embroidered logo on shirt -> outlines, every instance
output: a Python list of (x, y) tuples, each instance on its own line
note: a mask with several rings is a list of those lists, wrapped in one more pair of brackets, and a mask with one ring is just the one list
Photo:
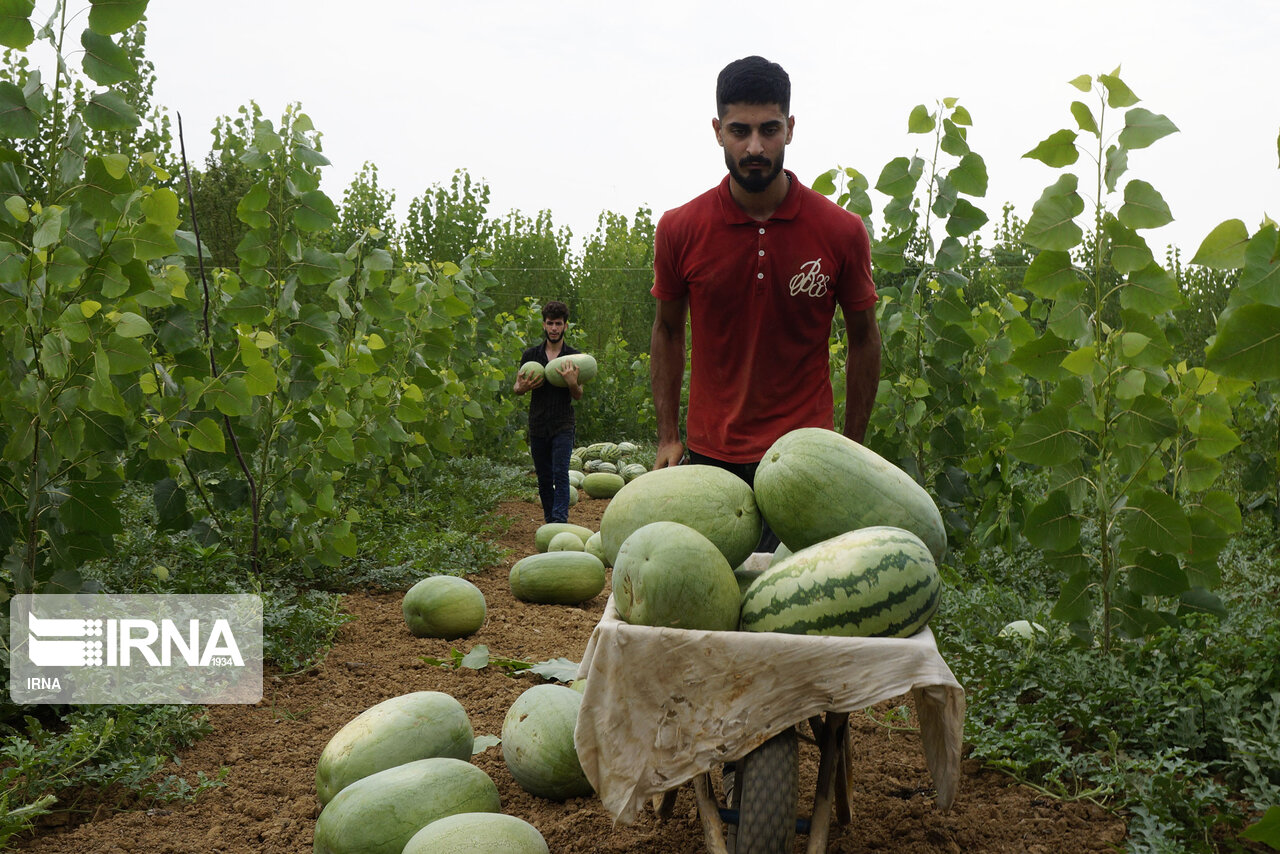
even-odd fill
[(790, 280), (790, 292), (792, 296), (806, 294), (811, 297), (821, 297), (827, 293), (830, 276), (821, 273), (821, 258), (805, 263), (801, 267), (801, 272), (793, 276)]

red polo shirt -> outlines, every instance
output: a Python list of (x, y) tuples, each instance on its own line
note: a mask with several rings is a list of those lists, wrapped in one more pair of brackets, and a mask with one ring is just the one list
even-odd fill
[(691, 450), (728, 462), (758, 462), (776, 438), (798, 427), (835, 428), (827, 342), (837, 303), (846, 314), (867, 309), (877, 301), (871, 273), (869, 237), (862, 219), (805, 186), (787, 170), (792, 185), (783, 203), (767, 222), (750, 218), (732, 198), (727, 174), (719, 186), (662, 215), (655, 232), (655, 283), (650, 292), (661, 301), (688, 297), (691, 323), (691, 374), (685, 443)]

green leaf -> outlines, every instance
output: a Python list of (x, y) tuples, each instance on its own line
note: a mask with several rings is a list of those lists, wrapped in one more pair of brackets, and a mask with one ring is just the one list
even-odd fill
[(0, 4), (0, 45), (19, 50), (27, 48), (34, 40), (34, 29), (29, 19), (34, 10), (35, 0), (3, 0)]
[(140, 126), (140, 121), (132, 105), (114, 91), (106, 91), (94, 94), (82, 112), (85, 124), (94, 130), (103, 131), (120, 131), (131, 130)]
[(302, 259), (297, 266), (299, 282), (306, 285), (326, 284), (341, 277), (341, 257), (335, 254), (315, 247), (308, 246), (304, 249)]
[(1155, 554), (1145, 550), (1137, 556), (1129, 573), (1129, 586), (1132, 591), (1140, 595), (1151, 596), (1177, 596), (1189, 589), (1190, 585), (1185, 572), (1175, 556)]
[(1073, 349), (1068, 342), (1049, 333), (1036, 337), (1016, 349), (1010, 358), (1010, 362), (1029, 376), (1042, 382), (1056, 382), (1067, 374), (1061, 366), (1062, 361)]
[(489, 650), (486, 644), (477, 644), (465, 655), (460, 659), (459, 666), (474, 670), (480, 670), (488, 666), (490, 658)]
[(953, 270), (964, 261), (967, 251), (962, 243), (955, 237), (949, 236), (943, 239), (933, 261), (934, 265), (940, 270)]
[(1110, 74), (1101, 74), (1098, 78), (1107, 91), (1107, 105), (1113, 108), (1124, 108), (1134, 105), (1140, 100), (1119, 77), (1119, 67)]
[(1177, 434), (1178, 424), (1167, 402), (1162, 398), (1146, 393), (1133, 400), (1117, 420), (1116, 425), (1119, 441), (1129, 444), (1140, 443), (1146, 445), (1152, 445)]
[(1027, 514), (1022, 530), (1028, 541), (1034, 546), (1043, 550), (1061, 552), (1078, 545), (1081, 531), (1080, 520), (1073, 512), (1070, 498), (1065, 491), (1059, 489), (1050, 493), (1042, 503), (1036, 506)]
[(1090, 594), (1092, 581), (1088, 571), (1081, 571), (1073, 574), (1060, 587), (1058, 599), (1049, 615), (1054, 619), (1070, 623), (1087, 621), (1092, 615), (1094, 609)]
[(143, 18), (149, 0), (90, 0), (91, 6), (89, 17), (89, 25), (95, 32), (108, 35), (121, 32), (131, 27)]
[(1098, 136), (1100, 132), (1092, 112), (1090, 108), (1082, 102), (1078, 101), (1073, 101), (1070, 106), (1070, 110), (1077, 123), (1080, 130)]
[(942, 151), (956, 157), (962, 157), (971, 152), (964, 130), (958, 127), (950, 120), (943, 120), (944, 132), (939, 146)]
[(1038, 160), (1051, 167), (1058, 168), (1073, 164), (1078, 160), (1079, 152), (1076, 146), (1077, 133), (1069, 129), (1062, 129), (1055, 132), (1041, 142), (1034, 148), (1023, 155), (1024, 158), (1030, 158)]
[(117, 320), (115, 330), (116, 334), (124, 338), (136, 338), (146, 335), (153, 334), (153, 329), (146, 319), (133, 312), (123, 312)]
[(1193, 587), (1182, 595), (1179, 613), (1185, 611), (1210, 614), (1222, 618), (1227, 617), (1229, 613), (1221, 598), (1214, 593), (1201, 587)]
[(958, 198), (946, 223), (946, 233), (953, 237), (964, 237), (982, 228), (989, 221), (986, 213), (963, 198)]
[(1124, 509), (1123, 527), (1130, 544), (1160, 554), (1174, 554), (1187, 551), (1191, 544), (1191, 528), (1186, 513), (1180, 503), (1166, 493), (1156, 490), (1147, 490), (1132, 497), (1128, 505)]
[(925, 105), (921, 104), (914, 107), (910, 114), (908, 122), (908, 132), (914, 134), (932, 132), (936, 126), (936, 122), (934, 117)]
[(1239, 276), (1238, 289), (1241, 299), (1280, 306), (1280, 229), (1273, 225), (1268, 225), (1257, 232), (1249, 241), (1246, 247), (1244, 268)]
[(489, 748), (499, 745), (501, 741), (500, 737), (492, 735), (481, 735), (475, 737), (473, 742), (472, 755), (479, 755)]
[(1078, 245), (1083, 235), (1082, 228), (1072, 220), (1084, 210), (1084, 200), (1076, 193), (1078, 179), (1072, 174), (1064, 174), (1052, 185), (1046, 189), (1033, 207), (1033, 213), (1024, 228), (1024, 241), (1040, 249), (1066, 251)]
[(304, 232), (313, 232), (323, 230), (335, 224), (339, 218), (338, 213), (332, 201), (321, 190), (313, 190), (302, 193), (299, 197), (299, 204), (294, 210), (293, 217), (298, 229)]
[(1240, 219), (1231, 219), (1217, 225), (1204, 240), (1190, 262), (1218, 270), (1233, 270), (1243, 266), (1246, 258), (1246, 248), (1249, 241), (1248, 229)]
[(130, 80), (137, 76), (137, 71), (127, 52), (113, 41), (109, 36), (97, 33), (89, 28), (82, 32), (81, 43), (85, 50), (82, 61), (82, 66), (86, 74), (99, 85), (108, 86)]
[(1093, 83), (1092, 78), (1088, 75), (1080, 75), (1069, 81), (1069, 84), (1081, 91), (1087, 93), (1091, 91)]
[(1154, 316), (1175, 308), (1183, 304), (1183, 298), (1175, 280), (1162, 266), (1153, 261), (1146, 266), (1131, 273), (1120, 291), (1120, 301), (1123, 308)]
[(153, 489), (153, 503), (157, 516), (156, 530), (162, 532), (176, 532), (188, 529), (194, 521), (187, 508), (186, 493), (174, 478), (163, 478), (155, 482)]
[(904, 253), (911, 237), (912, 232), (904, 231), (875, 242), (872, 246), (871, 253), (873, 263), (878, 267), (890, 273), (903, 271), (905, 264)]
[(976, 197), (985, 197), (989, 181), (984, 159), (976, 153), (970, 152), (962, 157), (958, 165), (949, 172), (948, 176), (953, 186), (957, 192)]
[(1074, 268), (1069, 252), (1063, 251), (1053, 251), (1045, 250), (1037, 253), (1026, 270), (1022, 283), (1025, 288), (1033, 294), (1044, 299), (1055, 299), (1062, 288), (1080, 282), (1083, 275)]
[(1125, 113), (1125, 127), (1120, 133), (1118, 139), (1120, 145), (1125, 149), (1132, 150), (1148, 147), (1159, 139), (1178, 131), (1177, 127), (1166, 117), (1152, 112), (1140, 107), (1135, 107)]
[(912, 163), (907, 157), (897, 157), (892, 160), (883, 168), (875, 186), (876, 190), (888, 196), (895, 198), (911, 198), (919, 179), (919, 172), (913, 172)]
[(1104, 181), (1108, 192), (1114, 192), (1119, 179), (1128, 168), (1127, 159), (1127, 150), (1116, 146), (1110, 146), (1105, 154)]
[(223, 453), (225, 449), (225, 440), (224, 435), (218, 423), (211, 418), (205, 417), (192, 426), (187, 435), (187, 441), (193, 449), (210, 453)]
[(556, 658), (536, 663), (522, 671), (538, 675), (548, 680), (569, 683), (577, 679), (579, 664), (564, 657)]
[(116, 499), (120, 491), (121, 483), (117, 480), (98, 480), (94, 481), (76, 481), (71, 484), (67, 498), (60, 507), (59, 516), (68, 529), (74, 531), (86, 531), (108, 536), (123, 532), (122, 519)]
[(822, 174), (817, 177), (810, 188), (823, 195), (828, 196), (834, 195), (836, 190), (835, 177), (839, 174), (839, 170), (833, 168)]
[(1185, 479), (1183, 483), (1187, 489), (1196, 492), (1203, 491), (1211, 487), (1220, 475), (1223, 469), (1222, 463), (1217, 459), (1194, 449), (1186, 452), (1183, 458), (1184, 473)]
[(1247, 826), (1241, 833), (1241, 837), (1257, 842), (1266, 844), (1275, 850), (1280, 850), (1280, 805), (1268, 807), (1261, 819)]
[(1167, 204), (1159, 192), (1147, 182), (1135, 179), (1130, 181), (1126, 186), (1124, 194), (1125, 201), (1117, 214), (1121, 223), (1132, 229), (1161, 227), (1173, 221), (1173, 217)]
[(39, 121), (28, 105), (21, 88), (10, 82), (0, 80), (0, 137), (15, 139), (27, 139), (36, 137), (39, 132)]
[(1027, 416), (1019, 427), (1008, 447), (1008, 452), (1017, 459), (1036, 465), (1047, 466), (1061, 465), (1080, 458), (1081, 450), (1079, 440), (1069, 428), (1067, 412), (1059, 407), (1049, 406)]
[(1111, 263), (1117, 271), (1125, 275), (1144, 269), (1153, 263), (1153, 255), (1145, 240), (1136, 232), (1115, 218), (1108, 215), (1103, 224), (1103, 229), (1111, 245)]
[(1093, 373), (1098, 366), (1096, 349), (1092, 344), (1075, 350), (1062, 360), (1061, 366), (1071, 374), (1078, 376), (1088, 376)]
[(1215, 338), (1206, 351), (1206, 367), (1220, 374), (1247, 380), (1265, 380), (1280, 379), (1280, 307), (1261, 304), (1247, 304), (1228, 309), (1220, 316)]

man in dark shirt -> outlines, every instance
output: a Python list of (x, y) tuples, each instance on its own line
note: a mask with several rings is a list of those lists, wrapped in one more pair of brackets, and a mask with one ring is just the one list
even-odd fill
[[(513, 390), (518, 394), (530, 393), (528, 441), (535, 468), (545, 522), (567, 522), (569, 505), (569, 463), (575, 440), (575, 425), (573, 401), (582, 398), (582, 388), (578, 381), (578, 367), (570, 360), (560, 368), (565, 388), (546, 382), (544, 376), (536, 374), (531, 378), (518, 374)], [(581, 352), (564, 342), (569, 307), (562, 301), (548, 301), (542, 309), (544, 337), (542, 342), (523, 351), (520, 365), (532, 361), (546, 366), (552, 359)]]

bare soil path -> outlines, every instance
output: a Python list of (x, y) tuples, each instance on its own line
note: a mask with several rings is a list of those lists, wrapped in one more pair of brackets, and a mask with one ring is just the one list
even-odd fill
[[(311, 851), (317, 808), (314, 789), (314, 765), (328, 739), (351, 718), (379, 701), (411, 691), (436, 690), (453, 694), (468, 711), (476, 734), (499, 734), (508, 706), (539, 677), (511, 677), (493, 666), (480, 671), (446, 669), (423, 663), (421, 657), (447, 658), (453, 646), (463, 651), (485, 643), (493, 656), (537, 662), (558, 657), (579, 661), (609, 591), (580, 607), (533, 605), (513, 599), (506, 584), (510, 563), (534, 551), (534, 532), (541, 523), (541, 508), (527, 502), (509, 502), (494, 511), (513, 520), (500, 542), (512, 552), (508, 561), (469, 578), (483, 590), (488, 604), (488, 622), (477, 635), (454, 642), (412, 638), (402, 620), (399, 594), (351, 594), (344, 605), (355, 617), (321, 666), (300, 676), (266, 677), (263, 701), (255, 706), (213, 706), (209, 712), (215, 732), (183, 753), (181, 768), (166, 770), (193, 779), (200, 770), (214, 777), (224, 765), (230, 770), (226, 786), (202, 795), (196, 803), (120, 812), (105, 810), (77, 826), (45, 827), (17, 847), (32, 854), (210, 854), (304, 854)], [(913, 732), (892, 731), (864, 714), (850, 717), (855, 764), (853, 823), (832, 828), (830, 853), (907, 852), (914, 854), (1055, 854), (1114, 851), (1125, 835), (1124, 822), (1091, 805), (1054, 802), (966, 759), (956, 804), (947, 814), (937, 810), (918, 738)], [(530, 796), (518, 787), (503, 763), (500, 747), (492, 747), (473, 760), (497, 783), (504, 811), (533, 823), (544, 835), (552, 852), (633, 852), (637, 854), (699, 854), (705, 850), (690, 786), (682, 787), (673, 817), (663, 822), (647, 809), (633, 826), (616, 826), (595, 797), (558, 803)], [(801, 810), (807, 812), (816, 773), (816, 749), (806, 746), (802, 757)], [(572, 509), (570, 520), (597, 530), (606, 501), (584, 500)], [(904, 696), (878, 707), (881, 713), (911, 702)]]

